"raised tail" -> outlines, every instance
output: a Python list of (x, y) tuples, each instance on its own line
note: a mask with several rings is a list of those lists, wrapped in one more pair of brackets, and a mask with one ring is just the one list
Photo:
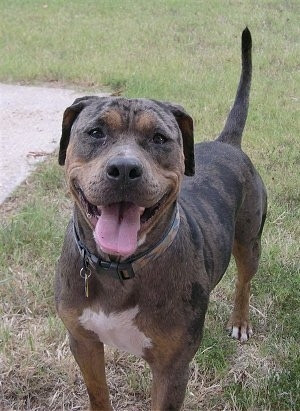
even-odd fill
[(247, 117), (249, 101), (250, 87), (251, 83), (252, 67), (251, 51), (252, 47), (252, 42), (251, 33), (247, 27), (243, 30), (241, 39), (242, 59), (242, 68), (239, 85), (237, 91), (234, 104), (229, 114), (223, 130), (217, 139), (219, 141), (240, 147), (241, 145), (242, 134), (244, 129)]

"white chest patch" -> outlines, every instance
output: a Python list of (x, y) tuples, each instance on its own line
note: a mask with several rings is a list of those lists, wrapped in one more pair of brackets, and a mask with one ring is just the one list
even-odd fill
[(151, 348), (152, 344), (151, 339), (145, 336), (134, 323), (134, 320), (139, 310), (138, 306), (119, 313), (111, 313), (108, 315), (104, 314), (103, 311), (96, 312), (88, 308), (84, 309), (82, 314), (79, 318), (80, 324), (86, 329), (92, 331), (98, 335), (101, 342), (108, 345), (135, 355), (141, 357), (143, 354), (145, 348)]

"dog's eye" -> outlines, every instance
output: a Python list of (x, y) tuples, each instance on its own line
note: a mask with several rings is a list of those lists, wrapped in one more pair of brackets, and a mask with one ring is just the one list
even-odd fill
[(106, 136), (105, 135), (102, 129), (100, 128), (97, 128), (90, 130), (88, 133), (90, 136), (96, 139), (102, 139)]
[(165, 143), (168, 139), (163, 135), (159, 133), (158, 133), (153, 136), (153, 141), (155, 144), (159, 144), (161, 145)]

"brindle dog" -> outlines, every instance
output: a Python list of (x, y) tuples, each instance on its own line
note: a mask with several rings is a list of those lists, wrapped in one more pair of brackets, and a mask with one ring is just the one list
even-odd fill
[(266, 193), (262, 180), (247, 156), (241, 149), (241, 139), (247, 116), (251, 77), (251, 36), (247, 27), (242, 33), (242, 71), (235, 101), (222, 133), (216, 140), (193, 145), (193, 120), (181, 106), (153, 100), (94, 96), (78, 99), (64, 112), (59, 157), (59, 164), (65, 164), (68, 186), (74, 200), (74, 213), (67, 230), (56, 276), (56, 301), (58, 313), (69, 332), (71, 350), (82, 372), (89, 395), (91, 410), (112, 410), (105, 374), (103, 343), (145, 358), (152, 370), (152, 411), (180, 410), (184, 399), (190, 363), (200, 344), (210, 292), (222, 277), (233, 253), (238, 271), (233, 312), (228, 324), (231, 336), (245, 342), (252, 333), (249, 317), (249, 298), (250, 280), (257, 271), (260, 253), (260, 239), (266, 214)]

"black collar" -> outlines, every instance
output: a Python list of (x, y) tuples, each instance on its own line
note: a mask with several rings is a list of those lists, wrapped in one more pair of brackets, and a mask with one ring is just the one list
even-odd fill
[(172, 243), (178, 231), (180, 220), (178, 205), (176, 204), (171, 224), (161, 239), (161, 240), (148, 250), (122, 262), (105, 261), (90, 252), (80, 239), (74, 220), (73, 221), (73, 227), (75, 240), (82, 259), (82, 267), (80, 274), (86, 281), (91, 274), (91, 270), (98, 274), (108, 273), (115, 278), (121, 281), (135, 277), (135, 273), (134, 269), (142, 268), (150, 261), (152, 261), (159, 257)]

